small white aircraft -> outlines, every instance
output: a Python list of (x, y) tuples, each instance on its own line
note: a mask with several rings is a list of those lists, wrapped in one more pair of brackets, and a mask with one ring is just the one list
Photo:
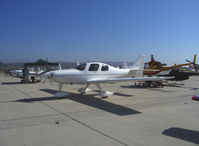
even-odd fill
[[(127, 81), (146, 81), (161, 80), (170, 79), (174, 77), (134, 77), (139, 75), (143, 75), (144, 61), (144, 57), (146, 56), (140, 56), (136, 62), (131, 67), (124, 69), (116, 68), (107, 64), (98, 62), (92, 62), (84, 64), (81, 64), (74, 69), (59, 70), (51, 71), (44, 73), (41, 76), (46, 79), (49, 79), (49, 81), (57, 82), (59, 86), (59, 91), (61, 91), (63, 83), (64, 84), (86, 84), (85, 88), (78, 89), (80, 93), (83, 94), (90, 90), (88, 88), (90, 84), (94, 84), (95, 85), (99, 88), (100, 92), (100, 96), (104, 98), (108, 97), (108, 96), (113, 94), (113, 92), (105, 91), (104, 92), (99, 84), (106, 83), (122, 82)], [(57, 94), (54, 96), (64, 96), (64, 94)]]
[[(19, 69), (21, 70), (10, 70), (9, 73), (11, 76), (18, 77), (20, 78), (23, 77), (23, 70)], [(45, 71), (42, 70), (38, 70), (40, 71), (35, 72), (37, 71), (29, 71), (29, 73), (28, 71), (29, 75), (39, 75)]]
[(23, 75), (23, 74), (22, 70), (10, 70), (9, 73), (11, 76), (18, 77), (22, 77)]

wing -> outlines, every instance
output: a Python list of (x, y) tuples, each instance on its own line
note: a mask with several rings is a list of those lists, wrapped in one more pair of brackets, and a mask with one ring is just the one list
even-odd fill
[(88, 83), (111, 83), (118, 82), (133, 81), (150, 81), (165, 80), (172, 79), (175, 77), (171, 76), (169, 77), (142, 77), (128, 78), (118, 78), (104, 79), (96, 79), (98, 78), (90, 80), (89, 79)]

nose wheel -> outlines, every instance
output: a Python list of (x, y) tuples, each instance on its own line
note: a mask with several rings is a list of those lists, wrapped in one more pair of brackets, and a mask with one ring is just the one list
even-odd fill
[(115, 94), (113, 92), (107, 91), (100, 91), (100, 96), (103, 98), (107, 98), (109, 96)]

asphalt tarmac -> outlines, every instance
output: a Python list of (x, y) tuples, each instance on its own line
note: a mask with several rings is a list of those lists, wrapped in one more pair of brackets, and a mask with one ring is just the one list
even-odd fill
[(20, 79), (0, 74), (0, 146), (89, 146), (169, 146), (190, 146), (199, 145), (199, 101), (195, 101), (191, 100), (192, 95), (199, 94), (199, 76), (195, 76), (184, 82), (185, 85), (176, 87), (166, 86), (163, 88), (141, 88), (135, 87), (133, 82), (126, 82), (114, 84), (106, 84), (102, 85), (103, 89), (114, 92), (115, 94), (103, 100), (98, 94), (97, 88), (94, 86), (89, 87), (94, 90), (84, 95), (79, 94), (77, 90), (84, 85), (65, 85), (63, 91), (71, 94), (62, 98), (54, 98), (53, 94), (57, 92), (58, 87), (55, 82), (52, 86), (49, 82), (33, 84), (20, 84)]

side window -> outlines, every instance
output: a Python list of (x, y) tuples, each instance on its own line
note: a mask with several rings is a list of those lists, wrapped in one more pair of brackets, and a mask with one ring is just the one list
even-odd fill
[(101, 69), (101, 71), (108, 71), (109, 67), (107, 65), (103, 65)]
[(91, 64), (89, 68), (89, 71), (98, 71), (99, 67), (99, 64)]

